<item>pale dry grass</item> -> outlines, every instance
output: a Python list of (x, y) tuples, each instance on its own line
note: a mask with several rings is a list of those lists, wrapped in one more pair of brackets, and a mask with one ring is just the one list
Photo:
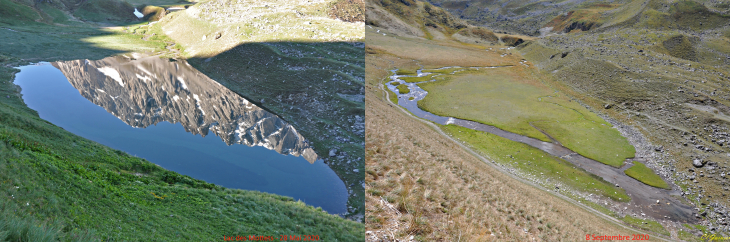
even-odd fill
[[(508, 51), (502, 50), (503, 46), (479, 45), (451, 42), (441, 42), (425, 40), (416, 38), (402, 37), (389, 34), (383, 35), (384, 31), (376, 32), (380, 29), (368, 27), (366, 27), (365, 41), (368, 47), (403, 58), (417, 60), (427, 68), (434, 68), (446, 66), (462, 66), (466, 67), (481, 66), (494, 66), (509, 65), (521, 61), (516, 56), (510, 55)], [(502, 57), (503, 53), (508, 55)]]
[(387, 101), (378, 86), (392, 68), (413, 61), (387, 54), (366, 55), (366, 80), (366, 224), (368, 241), (416, 240), (423, 241), (572, 241), (585, 240), (586, 234), (620, 235), (630, 235), (635, 232), (623, 228), (566, 201), (505, 175), (475, 157), (447, 138), (442, 136), (430, 127), (404, 114)]

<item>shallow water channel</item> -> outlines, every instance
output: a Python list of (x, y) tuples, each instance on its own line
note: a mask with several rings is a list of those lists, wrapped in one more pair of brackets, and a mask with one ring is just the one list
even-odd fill
[[(546, 142), (536, 139), (502, 130), (493, 126), (471, 121), (436, 115), (419, 108), (417, 102), (425, 98), (428, 93), (417, 85), (424, 82), (408, 83), (398, 78), (404, 77), (425, 76), (432, 74), (418, 70), (416, 75), (397, 75), (393, 69), (393, 74), (386, 86), (398, 96), (398, 104), (416, 116), (442, 125), (452, 124), (471, 129), (491, 133), (510, 140), (527, 144), (554, 156), (559, 157), (585, 170), (602, 178), (612, 184), (616, 184), (625, 190), (632, 200), (628, 204), (622, 203), (619, 207), (626, 207), (629, 211), (634, 212), (637, 216), (644, 215), (660, 220), (664, 219), (688, 223), (692, 223), (697, 220), (693, 214), (695, 207), (681, 203), (676, 197), (680, 196), (680, 191), (655, 188), (642, 183), (626, 175), (623, 171), (631, 166), (625, 165), (619, 169), (585, 157), (557, 143)], [(402, 95), (392, 83), (399, 82), (408, 86), (410, 92)], [(471, 69), (494, 68), (504, 68), (508, 66), (500, 67), (471, 67)], [(440, 69), (460, 68), (458, 67), (445, 67)], [(433, 79), (425, 82), (435, 81)]]
[(22, 88), (23, 101), (44, 119), (77, 135), (148, 160), (166, 169), (226, 187), (267, 192), (291, 197), (334, 214), (346, 214), (347, 191), (345, 185), (333, 171), (319, 159), (307, 140), (292, 126), (274, 114), (259, 107), (202, 74), (183, 60), (169, 60), (156, 57), (134, 58), (122, 56), (115, 56), (96, 61), (80, 60), (38, 64), (20, 67), (14, 82)]

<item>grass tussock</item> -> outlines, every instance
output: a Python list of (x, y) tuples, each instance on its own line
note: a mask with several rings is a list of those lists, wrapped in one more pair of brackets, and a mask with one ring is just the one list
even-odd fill
[(670, 55), (679, 58), (693, 61), (697, 61), (697, 54), (695, 48), (692, 44), (689, 38), (683, 35), (678, 35), (670, 38), (662, 42), (662, 46), (667, 50)]

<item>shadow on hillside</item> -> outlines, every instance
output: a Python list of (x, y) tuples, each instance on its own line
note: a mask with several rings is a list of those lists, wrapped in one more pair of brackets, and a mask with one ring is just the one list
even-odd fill
[[(132, 40), (131, 36), (123, 36), (102, 28), (86, 27), (68, 27), (58, 26), (36, 23), (37, 24), (17, 26), (0, 25), (0, 53), (9, 55), (33, 62), (42, 61), (75, 60), (73, 59), (100, 59), (109, 56), (126, 52), (130, 50)], [(106, 39), (113, 39), (116, 38), (119, 43), (114, 46), (105, 46), (100, 43)]]
[(346, 42), (267, 42), (263, 43), (245, 43), (209, 58), (192, 58), (187, 61), (200, 71), (258, 106), (276, 114), (294, 126), (307, 140), (312, 141), (315, 151), (340, 177), (351, 192), (358, 194), (357, 198), (350, 197), (349, 205), (355, 208), (350, 214), (357, 214), (364, 211), (362, 196), (365, 192), (360, 185), (364, 178), (364, 125), (365, 109), (364, 100), (365, 54), (364, 43)]

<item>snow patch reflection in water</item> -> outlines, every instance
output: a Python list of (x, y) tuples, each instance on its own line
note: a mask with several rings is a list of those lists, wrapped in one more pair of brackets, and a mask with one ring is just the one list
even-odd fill
[[(15, 83), (21, 86), (24, 101), (43, 118), (75, 134), (147, 159), (167, 169), (227, 187), (268, 192), (292, 197), (336, 214), (346, 212), (347, 191), (343, 183), (329, 167), (320, 161), (308, 141), (289, 124), (277, 116), (249, 102), (188, 65), (177, 65), (176, 61), (151, 57), (134, 60), (119, 56), (95, 61), (78, 60), (20, 67)], [(185, 79), (185, 88), (180, 85), (177, 76)], [(106, 68), (105, 74), (98, 68)], [(118, 81), (116, 72), (123, 85)]]

